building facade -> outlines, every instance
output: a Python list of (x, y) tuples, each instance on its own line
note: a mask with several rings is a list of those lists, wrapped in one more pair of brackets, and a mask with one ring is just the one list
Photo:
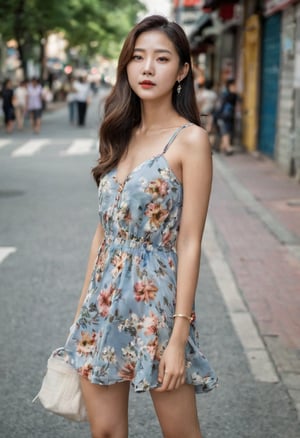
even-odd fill
[(193, 57), (205, 56), (205, 75), (221, 86), (228, 77), (235, 77), (241, 99), (241, 111), (237, 113), (237, 125), (239, 132), (235, 139), (249, 152), (257, 151), (274, 159), (287, 174), (294, 176), (300, 175), (300, 0), (204, 0), (200, 5), (202, 16), (195, 24), (193, 30), (189, 35)]

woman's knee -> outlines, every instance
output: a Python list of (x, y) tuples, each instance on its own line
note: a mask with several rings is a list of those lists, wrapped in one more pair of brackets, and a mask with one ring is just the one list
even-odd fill
[(183, 426), (182, 428), (177, 424), (178, 425), (173, 425), (169, 424), (162, 427), (163, 437), (166, 438), (184, 438), (182, 437), (191, 438), (202, 438), (201, 432), (200, 429), (199, 424), (187, 425)]
[(128, 436), (128, 428), (127, 424), (121, 424), (115, 420), (113, 422), (105, 421), (99, 421), (95, 420), (90, 423), (91, 434), (92, 438), (127, 438)]
[(94, 438), (112, 438), (113, 436), (112, 432), (108, 431), (110, 430), (105, 430), (102, 428), (97, 427), (99, 426), (92, 426), (91, 424), (91, 437)]
[(185, 437), (192, 438), (201, 438), (201, 434), (197, 411), (194, 386), (189, 385), (183, 385), (178, 389), (173, 391), (160, 393), (153, 391), (151, 393), (155, 408), (163, 434), (163, 438), (181, 438)]

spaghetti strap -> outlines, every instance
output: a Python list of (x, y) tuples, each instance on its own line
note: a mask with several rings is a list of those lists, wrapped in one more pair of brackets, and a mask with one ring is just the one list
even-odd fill
[(162, 152), (162, 155), (166, 153), (169, 148), (176, 138), (179, 133), (185, 128), (190, 126), (194, 124), (192, 123), (187, 123), (189, 124), (185, 124), (176, 129), (176, 130), (171, 137), (165, 146)]

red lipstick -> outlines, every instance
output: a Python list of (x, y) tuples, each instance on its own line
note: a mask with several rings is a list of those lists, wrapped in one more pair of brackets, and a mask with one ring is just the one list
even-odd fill
[(145, 81), (140, 82), (140, 84), (142, 87), (143, 88), (148, 89), (153, 87), (154, 85), (155, 87), (155, 83), (151, 82), (153, 81), (147, 80), (143, 80)]

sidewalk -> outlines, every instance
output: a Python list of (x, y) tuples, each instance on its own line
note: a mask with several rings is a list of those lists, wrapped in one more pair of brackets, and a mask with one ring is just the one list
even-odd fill
[(209, 216), (214, 226), (216, 235), (236, 282), (237, 287), (250, 313), (280, 377), (288, 388), (289, 393), (295, 404), (300, 418), (300, 185), (281, 172), (269, 158), (256, 158), (247, 154), (237, 154), (231, 157), (225, 157), (214, 154), (214, 181)]

